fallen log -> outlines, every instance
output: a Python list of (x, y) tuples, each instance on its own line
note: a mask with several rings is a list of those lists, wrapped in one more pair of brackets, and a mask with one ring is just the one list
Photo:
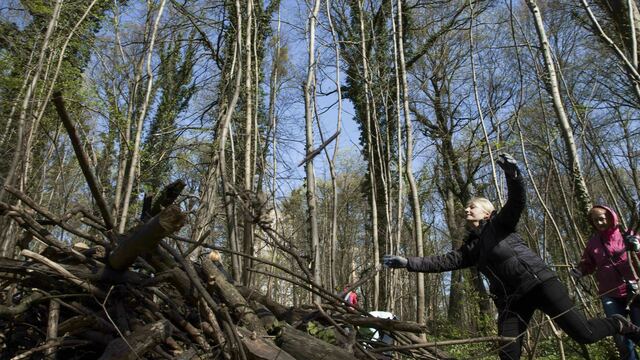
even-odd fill
[(109, 343), (99, 360), (132, 360), (137, 359), (156, 346), (161, 343), (172, 334), (172, 328), (168, 320), (161, 320), (154, 323), (149, 324), (133, 332), (126, 340), (122, 338), (118, 338)]
[(236, 285), (236, 288), (245, 299), (249, 300), (254, 300), (260, 303), (269, 309), (271, 313), (276, 316), (279, 320), (284, 320), (291, 312), (290, 308), (284, 306), (273, 300), (269, 298), (265, 295), (253, 289), (247, 287), (243, 285)]
[(427, 329), (426, 325), (413, 322), (403, 321), (373, 317), (374, 316), (367, 317), (357, 316), (346, 316), (339, 318), (343, 321), (355, 326), (359, 326), (373, 328), (380, 330), (395, 331), (400, 331), (416, 333), (427, 333)]
[(292, 360), (296, 359), (286, 352), (281, 348), (277, 347), (273, 342), (264, 339), (256, 335), (255, 333), (243, 328), (238, 327), (237, 330), (241, 338), (241, 341), (248, 359), (251, 360)]
[(352, 360), (356, 359), (354, 355), (341, 348), (337, 347), (289, 326), (283, 326), (280, 330), (276, 338), (276, 344), (286, 352), (291, 355), (296, 359), (301, 360), (324, 360), (328, 359), (337, 360)]
[(266, 335), (266, 331), (259, 318), (243, 296), (238, 291), (234, 286), (227, 281), (224, 275), (213, 263), (209, 258), (205, 257), (201, 262), (204, 271), (208, 277), (208, 281), (214, 288), (232, 310), (234, 315), (239, 319), (241, 324), (251, 331), (255, 332), (259, 335)]
[(113, 269), (120, 270), (124, 270), (132, 264), (138, 256), (146, 252), (153, 250), (163, 238), (180, 229), (183, 225), (186, 219), (186, 215), (182, 213), (178, 206), (172, 205), (159, 212), (160, 213), (138, 228), (130, 235), (118, 243), (116, 247), (110, 254), (108, 258), (108, 263)]
[(25, 298), (18, 304), (14, 306), (7, 306), (0, 304), (0, 318), (7, 318), (14, 317), (19, 314), (26, 312), (31, 306), (31, 305), (40, 301), (44, 298), (44, 294), (37, 292), (32, 293), (32, 294)]
[[(124, 283), (128, 283), (134, 285), (140, 285), (144, 283), (148, 280), (148, 276), (137, 272), (129, 271), (122, 272), (113, 270), (107, 267), (103, 266), (88, 267), (84, 265), (76, 265), (58, 264), (79, 279), (92, 282), (105, 282), (113, 284)], [(59, 276), (53, 273), (48, 266), (38, 263), (26, 261), (15, 260), (7, 258), (0, 258), (0, 278), (7, 279), (15, 279), (19, 278), (26, 285), (34, 285), (42, 280), (51, 281), (51, 276)], [(46, 288), (45, 284), (38, 284)], [(55, 284), (49, 284), (51, 288)], [(41, 286), (31, 286), (35, 288)]]

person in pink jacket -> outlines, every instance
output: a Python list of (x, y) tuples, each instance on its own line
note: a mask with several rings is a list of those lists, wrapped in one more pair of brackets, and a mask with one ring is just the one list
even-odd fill
[[(356, 307), (358, 306), (358, 298), (356, 293), (354, 290), (350, 290), (345, 294), (344, 299), (346, 302)], [(345, 286), (344, 291), (348, 290), (348, 287), (346, 287)]]
[[(639, 252), (640, 248), (640, 240), (636, 235), (629, 233), (623, 233), (620, 229), (617, 214), (610, 208), (598, 205), (593, 207), (587, 215), (595, 233), (588, 242), (577, 269), (571, 269), (571, 275), (578, 278), (595, 273), (598, 289), (606, 316), (621, 316), (630, 317), (632, 323), (640, 326), (640, 299), (635, 299), (634, 286), (637, 290), (637, 280), (632, 270), (627, 251)], [(614, 338), (622, 359), (639, 360), (633, 341), (621, 335), (616, 335)]]

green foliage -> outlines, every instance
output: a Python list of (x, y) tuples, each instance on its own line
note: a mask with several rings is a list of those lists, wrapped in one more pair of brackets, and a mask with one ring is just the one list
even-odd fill
[(307, 325), (307, 332), (311, 335), (324, 341), (331, 344), (336, 344), (336, 338), (335, 329), (332, 327), (325, 327), (314, 321), (310, 321)]
[[(147, 136), (142, 146), (141, 167), (141, 181), (145, 192), (156, 192), (170, 181), (171, 170), (173, 161), (174, 146), (178, 138), (177, 123), (179, 116), (188, 106), (191, 99), (197, 88), (192, 81), (196, 49), (194, 40), (195, 32), (191, 33), (187, 40), (183, 33), (177, 32), (172, 35), (172, 41), (160, 46), (160, 59), (159, 72), (155, 86), (162, 90), (157, 108), (151, 122)], [(186, 46), (180, 45), (186, 41)]]
[(52, 7), (50, 3), (43, 0), (30, 0), (26, 1), (21, 1), (21, 3), (29, 12), (33, 16), (50, 16), (52, 12)]

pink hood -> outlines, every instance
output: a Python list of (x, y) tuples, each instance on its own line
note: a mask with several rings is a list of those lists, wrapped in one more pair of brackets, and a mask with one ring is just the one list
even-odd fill
[(590, 239), (584, 251), (578, 268), (585, 276), (595, 272), (598, 285), (599, 295), (611, 297), (626, 297), (627, 293), (626, 285), (624, 280), (635, 280), (630, 267), (622, 234), (618, 225), (618, 216), (613, 210), (605, 206), (593, 206), (607, 210), (606, 211), (612, 226), (603, 231), (597, 232)]

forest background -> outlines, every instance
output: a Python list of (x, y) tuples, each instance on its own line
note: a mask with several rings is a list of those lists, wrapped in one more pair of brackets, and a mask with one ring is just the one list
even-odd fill
[[(115, 227), (121, 234), (137, 222), (145, 194), (153, 194), (179, 178), (187, 185), (178, 203), (189, 219), (174, 246), (190, 249), (194, 258), (211, 245), (270, 260), (301, 273), (306, 270), (319, 285), (337, 292), (366, 275), (371, 277), (357, 288), (363, 309), (392, 311), (401, 319), (426, 323), (435, 337), (447, 338), (495, 335), (495, 311), (482, 278), (475, 269), (428, 275), (376, 269), (382, 254), (422, 255), (445, 252), (460, 245), (464, 236), (463, 207), (474, 196), (485, 196), (500, 204), (506, 199), (504, 178), (494, 162), (498, 153), (509, 152), (517, 158), (526, 179), (529, 202), (519, 232), (568, 285), (579, 306), (592, 315), (602, 313), (592, 280), (577, 285), (566, 271), (577, 262), (590, 231), (585, 214), (593, 203), (611, 205), (627, 223), (638, 211), (640, 184), (638, 29), (640, 21), (637, 2), (624, 0), (570, 1), (399, 1), (395, 0), (233, 1), (166, 0), (126, 1), (3, 0), (0, 6), (0, 176), (0, 201), (20, 204), (6, 189), (18, 189), (42, 206), (62, 215), (75, 206), (85, 206), (100, 214), (51, 99), (59, 90), (80, 135)], [(255, 288), (283, 304), (296, 306), (314, 301), (313, 293), (281, 279), (281, 271), (228, 252), (223, 263), (237, 281)], [(0, 256), (18, 257), (21, 235), (16, 224), (6, 216), (0, 217)], [(570, 341), (567, 348), (553, 340), (537, 352), (583, 354), (585, 349)], [(540, 315), (531, 331), (554, 340), (555, 329)], [(56, 235), (72, 243), (81, 240), (59, 229)], [(603, 353), (612, 347), (606, 343), (588, 349)], [(279, 241), (264, 235), (266, 231), (277, 232)]]

